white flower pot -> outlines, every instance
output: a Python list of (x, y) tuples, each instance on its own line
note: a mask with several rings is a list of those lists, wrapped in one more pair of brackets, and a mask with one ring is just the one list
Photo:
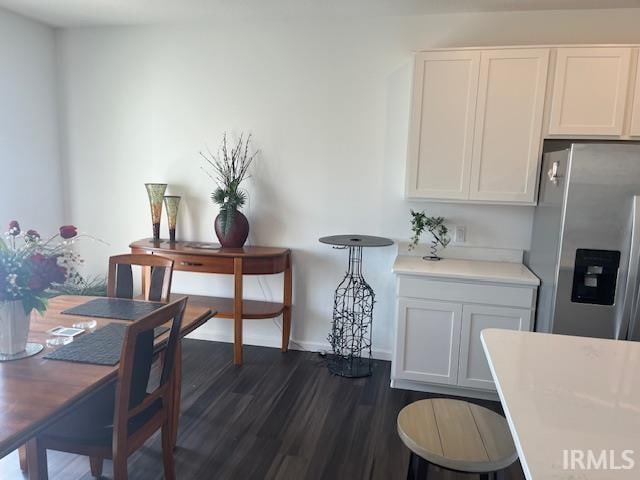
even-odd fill
[(30, 314), (25, 313), (21, 300), (16, 301), (0, 302), (0, 354), (11, 355), (24, 351), (26, 347), (30, 324)]

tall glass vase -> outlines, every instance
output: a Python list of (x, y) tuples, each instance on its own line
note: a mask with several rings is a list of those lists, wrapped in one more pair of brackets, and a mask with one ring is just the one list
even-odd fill
[(176, 239), (176, 225), (179, 206), (181, 198), (180, 196), (164, 196), (165, 210), (166, 208), (169, 229), (170, 243), (175, 243)]
[(14, 355), (24, 351), (26, 347), (30, 324), (30, 314), (26, 314), (21, 299), (14, 301), (4, 301), (0, 302), (0, 355)]
[(153, 237), (154, 241), (159, 241), (160, 237), (160, 226), (163, 198), (168, 184), (148, 183), (145, 186), (148, 194), (150, 205), (153, 230)]

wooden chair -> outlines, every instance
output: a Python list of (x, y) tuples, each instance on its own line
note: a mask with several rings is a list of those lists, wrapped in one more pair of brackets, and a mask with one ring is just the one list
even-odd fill
[(157, 255), (141, 254), (125, 254), (110, 257), (107, 284), (107, 293), (108, 297), (129, 298), (134, 298), (132, 265), (144, 268), (145, 278), (143, 295), (145, 300), (151, 301), (168, 302), (170, 297), (172, 276), (174, 263), (172, 259)]
[[(109, 257), (107, 292), (108, 297), (127, 298), (134, 298), (133, 283), (133, 266), (143, 267), (146, 279), (143, 295), (145, 300), (152, 301), (169, 302), (170, 298), (172, 277), (174, 263), (172, 259), (158, 255), (138, 254), (124, 254)], [(27, 473), (28, 469), (26, 447), (22, 446), (18, 449), (21, 470)], [(96, 462), (92, 460), (92, 469), (99, 470)]]
[[(179, 349), (181, 323), (187, 301), (186, 297), (161, 308), (144, 318), (131, 324), (126, 330), (116, 384), (107, 385), (29, 443), (28, 453), (30, 461), (35, 454), (37, 462), (29, 461), (29, 477), (44, 480), (48, 478), (46, 449), (50, 449), (90, 456), (93, 476), (101, 476), (102, 458), (113, 458), (114, 480), (127, 480), (127, 457), (143, 445), (157, 430), (161, 428), (164, 471), (166, 480), (175, 479), (170, 408), (173, 385), (173, 370)], [(158, 386), (151, 393), (147, 393), (154, 350), (154, 328), (172, 322)]]

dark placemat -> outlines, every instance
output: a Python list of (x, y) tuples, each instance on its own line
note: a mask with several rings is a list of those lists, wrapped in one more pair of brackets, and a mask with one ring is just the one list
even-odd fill
[[(52, 352), (45, 355), (43, 358), (48, 359), (100, 365), (113, 366), (119, 362), (127, 324), (117, 323), (111, 323), (91, 333), (83, 334), (75, 338), (73, 342), (63, 346)], [(154, 332), (154, 337), (157, 337), (170, 329), (167, 327), (157, 327)]]
[(124, 320), (138, 320), (150, 314), (165, 305), (162, 303), (113, 298), (97, 298), (89, 301), (61, 312), (63, 314), (91, 317), (108, 318)]

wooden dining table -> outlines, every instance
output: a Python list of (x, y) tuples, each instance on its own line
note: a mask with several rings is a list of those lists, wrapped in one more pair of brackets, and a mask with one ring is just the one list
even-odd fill
[[(29, 341), (45, 345), (44, 350), (35, 356), (17, 360), (0, 362), (0, 458), (21, 446), (70, 411), (88, 395), (107, 383), (116, 380), (119, 365), (105, 366), (46, 359), (42, 358), (53, 349), (46, 346), (47, 330), (59, 325), (68, 326), (81, 321), (97, 320), (97, 328), (113, 322), (130, 323), (119, 319), (93, 318), (64, 314), (60, 312), (96, 298), (83, 296), (60, 296), (50, 300), (45, 316), (32, 312)], [(181, 329), (183, 336), (205, 323), (215, 312), (203, 307), (187, 303)], [(174, 420), (173, 429), (174, 445), (178, 426), (181, 371), (181, 365), (179, 361), (175, 367), (174, 400), (171, 410)], [(168, 340), (168, 332), (156, 337), (156, 346), (159, 351)]]

